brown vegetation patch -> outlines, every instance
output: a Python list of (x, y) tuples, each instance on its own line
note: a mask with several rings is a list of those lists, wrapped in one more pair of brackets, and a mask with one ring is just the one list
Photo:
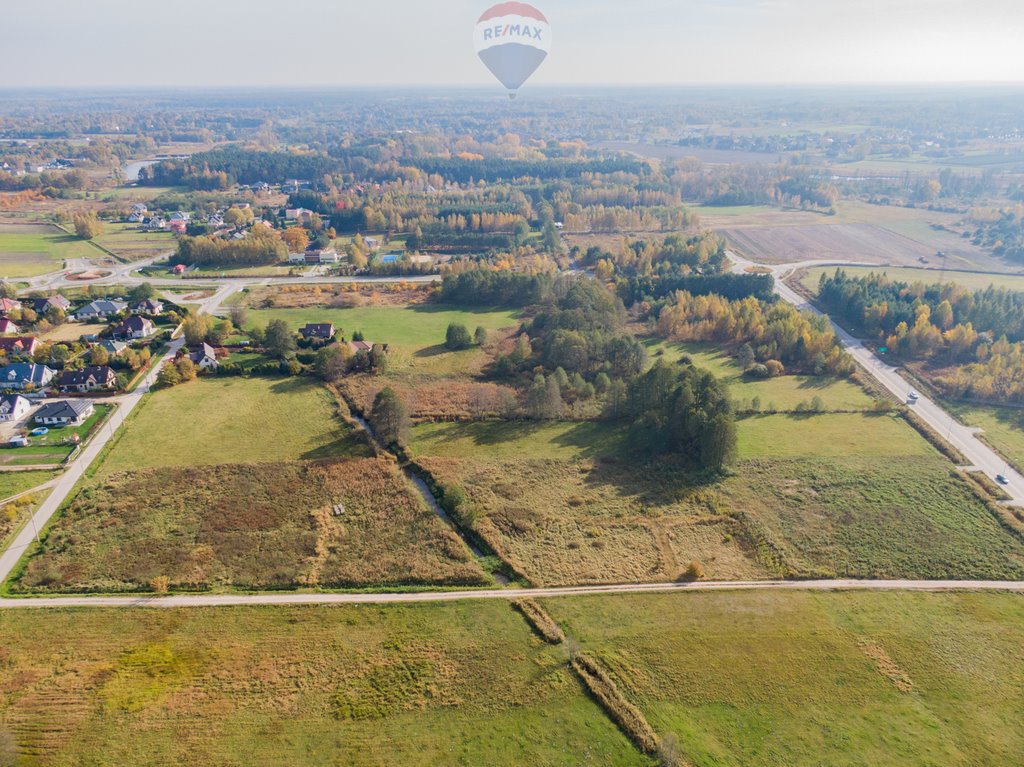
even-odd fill
[(537, 585), (655, 581), (673, 581), (683, 577), (690, 561), (700, 561), (709, 579), (754, 579), (767, 577), (767, 570), (755, 560), (755, 543), (740, 522), (719, 511), (717, 492), (697, 486), (683, 469), (671, 462), (621, 463), (615, 461), (530, 459), (481, 461), (430, 457), (416, 460), (444, 487), (462, 487), (468, 498), (467, 508), (459, 512), (499, 556)]
[(908, 674), (902, 669), (898, 665), (881, 646), (866, 639), (862, 639), (857, 643), (864, 654), (875, 666), (880, 673), (884, 676), (901, 692), (908, 693), (914, 689), (914, 685)]
[(244, 304), (252, 308), (297, 308), (320, 307), (348, 308), (366, 306), (404, 306), (421, 304), (432, 298), (435, 288), (429, 284), (397, 282), (382, 284), (360, 284), (356, 283), (278, 286), (255, 288), (247, 294)]
[(412, 375), (399, 377), (366, 375), (352, 375), (338, 382), (338, 387), (364, 412), (369, 412), (376, 396), (383, 388), (390, 387), (396, 391), (413, 417), (419, 419), (483, 418), (496, 417), (518, 412), (520, 405), (519, 394), (515, 388), (488, 382), (479, 382), (464, 378), (451, 378)]
[(336, 587), (413, 584), (477, 585), (489, 582), (460, 539), (424, 506), (392, 462), (381, 459), (353, 459), (334, 462), (220, 466), (197, 468), (165, 468), (111, 475), (102, 484), (84, 489), (49, 533), (41, 553), (30, 560), (15, 588), (25, 591), (143, 591), (165, 578), (170, 589)]

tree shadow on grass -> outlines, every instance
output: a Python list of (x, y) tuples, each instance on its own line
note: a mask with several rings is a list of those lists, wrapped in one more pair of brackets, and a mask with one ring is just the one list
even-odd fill
[(413, 356), (419, 358), (430, 358), (444, 355), (452, 352), (442, 344), (438, 344), (436, 345), (422, 348), (416, 351)]

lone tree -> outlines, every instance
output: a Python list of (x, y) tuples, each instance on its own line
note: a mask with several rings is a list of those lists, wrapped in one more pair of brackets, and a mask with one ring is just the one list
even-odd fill
[(95, 213), (82, 213), (74, 216), (73, 223), (76, 233), (81, 238), (87, 240), (91, 240), (103, 234), (104, 230), (104, 225), (97, 217)]
[(296, 350), (296, 342), (295, 337), (284, 320), (277, 319), (272, 321), (267, 325), (264, 335), (264, 346), (270, 355), (282, 359), (289, 357)]
[(482, 326), (478, 326), (475, 331), (474, 335), (475, 341), (478, 346), (483, 346), (487, 343), (488, 337), (488, 333), (486, 329)]
[(410, 427), (410, 420), (406, 407), (396, 392), (391, 387), (386, 387), (378, 393), (374, 401), (369, 420), (381, 443), (387, 446), (397, 445), (401, 446), (406, 443)]
[(473, 342), (470, 333), (464, 324), (452, 323), (447, 327), (445, 346), (448, 350), (455, 351), (464, 350), (470, 348)]

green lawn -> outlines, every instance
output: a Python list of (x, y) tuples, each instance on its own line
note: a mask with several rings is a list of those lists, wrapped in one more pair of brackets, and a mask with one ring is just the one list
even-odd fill
[(3, 660), (0, 664), (0, 735), (9, 733), (28, 763), (130, 765), (344, 765), (352, 767), (478, 765), (556, 767), (650, 767), (652, 762), (639, 754), (568, 671), (564, 650), (541, 643), (508, 603), (499, 601), (413, 606), (288, 607), (168, 610), (73, 610), (0, 612)]
[[(977, 272), (953, 271), (949, 270), (942, 272), (938, 268), (926, 269), (891, 267), (843, 267), (844, 271), (852, 277), (859, 277), (883, 273), (893, 280), (911, 283), (920, 282), (927, 284), (948, 283), (956, 283), (970, 290), (983, 290), (992, 285), (1013, 290), (1024, 291), (1024, 276)], [(816, 292), (822, 273), (831, 276), (835, 273), (835, 267), (820, 267), (809, 270), (801, 280), (801, 284), (810, 291)]]
[(1007, 460), (1018, 466), (1024, 466), (1024, 409), (1008, 407), (974, 405), (955, 403), (945, 403), (954, 413), (959, 420), (970, 426), (978, 427), (984, 430), (984, 439), (989, 443)]
[(294, 331), (308, 323), (331, 322), (349, 339), (354, 331), (362, 331), (367, 341), (392, 345), (397, 352), (414, 353), (419, 352), (424, 356), (442, 352), (447, 328), (450, 323), (463, 323), (472, 334), (479, 325), (491, 330), (518, 326), (520, 314), (514, 310), (460, 310), (438, 305), (417, 305), (408, 307), (380, 306), (344, 308), (261, 309), (248, 311), (250, 326), (263, 327), (273, 319), (284, 319)]
[(672, 733), (679, 738), (679, 752), (695, 766), (748, 767), (927, 767), (950, 766), (997, 767), (1019, 763), (1024, 750), (1024, 734), (1018, 724), (1024, 705), (1024, 597), (1004, 594), (830, 594), (778, 592), (595, 597), (545, 600), (544, 606), (583, 650), (599, 658), (659, 733)]
[(22, 227), (9, 226), (0, 229), (0, 277), (31, 277), (59, 270), (64, 259), (101, 257), (102, 253), (87, 242), (53, 227), (41, 225)]
[(306, 378), (218, 378), (210, 377), (169, 389), (156, 391), (143, 402), (104, 461), (101, 469), (103, 473), (164, 466), (185, 466), (279, 461), (367, 454), (365, 444), (336, 416), (337, 404), (326, 389)]
[(780, 415), (745, 416), (738, 423), (738, 450), (740, 458), (807, 458), (825, 457), (841, 459), (850, 456), (936, 456), (936, 452), (916, 431), (896, 415), (852, 414)]
[(0, 464), (11, 466), (52, 465), (60, 464), (72, 451), (73, 445), (64, 443), (69, 438), (76, 435), (83, 443), (112, 408), (108, 405), (96, 405), (94, 413), (79, 426), (49, 427), (49, 431), (45, 436), (29, 438), (31, 444), (27, 447), (19, 448), (5, 448), (0, 451)]
[(520, 421), (505, 422), (489, 421), (473, 423), (430, 423), (417, 426), (412, 430), (411, 449), (414, 455), (429, 455), (450, 458), (511, 459), (519, 458), (564, 460), (623, 455), (627, 453), (628, 447), (625, 443), (625, 431), (617, 426), (593, 422), (575, 423), (543, 423)]
[(687, 355), (698, 366), (711, 372), (729, 387), (730, 396), (740, 409), (749, 409), (755, 398), (759, 400), (761, 409), (787, 411), (796, 409), (801, 404), (809, 404), (815, 397), (819, 397), (826, 410), (848, 411), (870, 409), (873, 399), (859, 386), (847, 380), (827, 377), (788, 375), (768, 380), (751, 380), (744, 376), (742, 369), (728, 352), (712, 344), (676, 343), (650, 340), (645, 343), (652, 361), (662, 358), (673, 361)]
[(31, 489), (50, 480), (55, 476), (55, 472), (43, 471), (20, 471), (18, 472), (0, 472), (0, 499), (4, 499)]

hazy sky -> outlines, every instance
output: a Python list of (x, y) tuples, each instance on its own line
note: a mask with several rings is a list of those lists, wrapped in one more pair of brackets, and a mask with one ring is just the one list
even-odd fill
[[(2, 0), (0, 19), (0, 86), (310, 86), (487, 84), (493, 82), (472, 51), (472, 28), (489, 0), (304, 0), (181, 0), (153, 5), (126, 0)], [(564, 0), (534, 0), (552, 24), (554, 45), (551, 55), (531, 82), (540, 84), (909, 82), (914, 81), (1024, 81), (1024, 0)]]

